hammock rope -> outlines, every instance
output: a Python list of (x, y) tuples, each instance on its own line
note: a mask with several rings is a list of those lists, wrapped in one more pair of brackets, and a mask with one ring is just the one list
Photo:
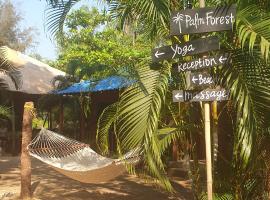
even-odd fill
[(88, 183), (94, 183), (105, 182), (115, 178), (120, 175), (126, 171), (126, 164), (136, 164), (139, 160), (139, 154), (138, 150), (134, 150), (129, 152), (119, 159), (113, 159), (104, 157), (98, 154), (91, 149), (89, 145), (80, 142), (66, 137), (57, 133), (42, 128), (41, 130), (28, 146), (28, 150), (30, 155), (49, 165), (59, 172), (71, 178), (81, 182)]

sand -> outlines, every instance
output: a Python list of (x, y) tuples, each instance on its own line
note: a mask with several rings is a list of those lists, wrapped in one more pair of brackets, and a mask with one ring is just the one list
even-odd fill
[[(174, 200), (193, 200), (188, 184), (188, 182), (183, 180), (179, 181), (173, 181), (173, 185), (176, 190), (174, 195), (169, 194), (158, 188), (153, 184), (147, 183), (143, 180), (131, 175), (125, 174), (110, 182), (101, 184), (85, 184), (68, 178), (55, 171), (47, 165), (35, 159), (32, 159), (32, 187), (34, 199), (41, 200), (111, 200), (115, 199), (120, 200), (163, 200), (167, 199)], [(19, 199), (18, 197), (20, 192), (20, 180), (19, 157), (0, 157), (0, 200)]]

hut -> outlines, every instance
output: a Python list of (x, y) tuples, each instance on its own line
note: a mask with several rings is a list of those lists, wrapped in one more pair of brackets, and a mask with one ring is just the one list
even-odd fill
[(12, 144), (7, 146), (11, 147), (10, 151), (14, 152), (15, 150), (16, 142), (20, 134), (21, 130), (21, 126), (23, 110), (23, 106), (26, 101), (31, 101), (36, 102), (41, 96), (46, 94), (53, 90), (52, 81), (55, 77), (61, 75), (65, 76), (65, 72), (61, 71), (35, 59), (4, 46), (6, 54), (5, 55), (10, 63), (19, 69), (20, 74), (21, 78), (21, 84), (18, 90), (16, 89), (14, 84), (11, 78), (4, 73), (0, 73), (0, 79), (7, 85), (7, 89), (1, 93), (2, 99), (9, 99), (11, 104), (12, 112), (12, 118), (11, 133), (5, 133), (0, 137), (2, 141), (2, 145), (9, 143)]
[[(87, 141), (91, 146), (95, 147), (95, 142), (97, 127), (98, 119), (104, 109), (109, 105), (116, 102), (119, 98), (119, 94), (120, 90), (129, 86), (133, 84), (135, 80), (131, 80), (122, 76), (109, 76), (109, 77), (96, 81), (89, 81), (91, 80), (83, 81), (79, 82), (81, 83), (76, 83), (67, 88), (58, 91), (54, 91), (55, 94), (60, 95), (64, 97), (77, 95), (81, 95), (88, 96), (91, 100), (91, 110), (90, 114), (87, 118), (83, 115), (84, 111), (81, 109), (80, 124), (80, 131), (76, 138), (84, 142), (87, 137)], [(63, 117), (59, 117), (62, 121), (60, 123), (60, 127), (63, 127), (64, 120)], [(111, 139), (112, 143), (115, 140)], [(59, 132), (63, 132), (60, 129)], [(113, 144), (110, 146), (114, 146)]]

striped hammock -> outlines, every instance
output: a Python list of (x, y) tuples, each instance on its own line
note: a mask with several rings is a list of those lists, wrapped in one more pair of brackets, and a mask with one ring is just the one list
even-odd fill
[(49, 165), (59, 172), (75, 180), (85, 183), (95, 183), (106, 182), (115, 178), (120, 175), (126, 171), (126, 164), (135, 164), (139, 159), (139, 154), (137, 150), (133, 150), (126, 154), (120, 159), (113, 159), (104, 157), (98, 154), (94, 151), (88, 145), (75, 140), (56, 133), (42, 128), (38, 134), (31, 142), (28, 146), (28, 148), (30, 155)]

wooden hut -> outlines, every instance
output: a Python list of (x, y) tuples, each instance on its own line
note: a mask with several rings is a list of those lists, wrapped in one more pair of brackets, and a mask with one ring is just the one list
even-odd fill
[[(14, 84), (10, 77), (3, 73), (0, 73), (0, 78), (4, 80), (8, 87), (9, 88), (2, 93), (2, 97), (11, 99), (12, 109), (12, 128), (11, 135), (9, 132), (7, 135), (7, 140), (12, 141), (10, 147), (12, 145), (13, 153), (16, 145), (15, 139), (18, 138), (19, 134), (21, 131), (21, 126), (23, 111), (23, 106), (26, 101), (30, 101), (37, 102), (38, 98), (45, 94), (49, 93), (53, 89), (52, 85), (52, 81), (55, 76), (65, 75), (65, 73), (46, 64), (19, 52), (6, 47), (6, 55), (5, 55), (8, 59), (8, 61), (18, 68), (21, 75), (21, 86), (17, 91)], [(3, 136), (2, 139), (6, 139)]]

